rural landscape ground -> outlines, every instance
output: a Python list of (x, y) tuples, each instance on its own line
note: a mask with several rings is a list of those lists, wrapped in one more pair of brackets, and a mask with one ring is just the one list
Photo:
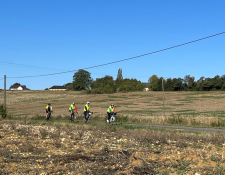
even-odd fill
[[(153, 128), (140, 127), (125, 125), (129, 123), (142, 125), (146, 124), (197, 127), (225, 129), (225, 107), (225, 92), (136, 92), (92, 95), (81, 92), (68, 91), (64, 92), (36, 91), (7, 91), (7, 104), (8, 114), (7, 119), (0, 119), (0, 174), (119, 174), (196, 174), (225, 174), (225, 162), (224, 158), (225, 150), (225, 138), (223, 133), (219, 132), (210, 133), (204, 132), (187, 132), (180, 130), (172, 130)], [(106, 125), (104, 122), (107, 108), (113, 102), (118, 113), (118, 125)], [(82, 112), (86, 101), (90, 101), (91, 105), (90, 110), (94, 112), (92, 120), (89, 124), (82, 123)], [(79, 123), (69, 123), (68, 118), (69, 114), (68, 110), (69, 106), (74, 101), (78, 108), (78, 116)], [(45, 106), (51, 102), (54, 112), (52, 116), (52, 120), (48, 122), (44, 120), (45, 112)], [(0, 92), (2, 97), (0, 103), (3, 103), (3, 92)]]

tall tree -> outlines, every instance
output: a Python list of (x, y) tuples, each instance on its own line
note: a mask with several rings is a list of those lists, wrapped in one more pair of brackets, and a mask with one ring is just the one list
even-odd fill
[(166, 91), (173, 91), (173, 87), (172, 80), (173, 79), (169, 78), (168, 79), (167, 78), (165, 82), (164, 89)]
[(93, 80), (92, 81), (91, 74), (89, 72), (82, 69), (79, 69), (78, 72), (75, 73), (73, 77), (73, 90), (77, 90), (77, 91), (89, 89)]
[(123, 79), (122, 73), (122, 69), (119, 69), (118, 72), (116, 81), (116, 85), (120, 85), (118, 84), (122, 83)]
[(152, 89), (153, 84), (159, 80), (160, 79), (156, 76), (158, 75), (152, 75), (148, 80), (148, 85), (149, 89)]
[(182, 90), (182, 88), (183, 80), (180, 78), (176, 79), (178, 78), (174, 78), (173, 81), (173, 87), (174, 91), (178, 91)]
[(194, 80), (196, 78), (192, 76), (192, 77), (189, 75), (187, 75), (185, 76), (183, 82), (184, 80), (184, 89), (187, 90), (193, 90), (193, 88), (194, 88), (196, 84)]

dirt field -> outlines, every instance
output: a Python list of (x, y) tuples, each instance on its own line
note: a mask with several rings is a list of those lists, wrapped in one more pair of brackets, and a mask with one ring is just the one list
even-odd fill
[[(54, 111), (54, 116), (60, 115), (63, 117), (68, 115), (68, 109), (70, 104), (74, 101), (78, 108), (79, 113), (82, 113), (86, 101), (91, 101), (91, 111), (95, 112), (95, 114), (101, 117), (105, 116), (107, 108), (111, 103), (115, 103), (115, 107), (119, 114), (125, 115), (131, 117), (137, 117), (162, 116), (170, 116), (176, 114), (182, 115), (221, 116), (225, 116), (225, 92), (222, 91), (218, 92), (153, 92), (141, 92), (119, 93), (110, 94), (90, 95), (79, 92), (68, 91), (64, 92), (40, 91), (7, 91), (7, 107), (10, 114), (14, 116), (45, 116), (45, 107), (48, 102), (52, 104)], [(3, 92), (0, 92), (1, 99), (0, 103), (3, 103)]]
[(225, 152), (224, 135), (219, 133), (213, 134), (202, 134), (184, 133), (177, 131), (163, 131), (140, 129), (126, 129), (110, 126), (103, 126), (64, 124), (58, 125), (38, 123), (28, 124), (22, 121), (8, 121), (4, 120), (0, 122), (0, 174), (7, 174), (11, 175), (22, 174), (29, 174), (33, 175), (38, 174), (47, 175), (51, 174), (92, 175), (182, 175), (223, 175), (225, 172), (225, 163), (224, 156)]

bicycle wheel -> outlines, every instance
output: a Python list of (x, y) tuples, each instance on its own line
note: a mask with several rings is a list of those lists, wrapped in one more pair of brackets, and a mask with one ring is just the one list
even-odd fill
[(52, 113), (48, 113), (47, 117), (47, 121), (50, 120), (51, 114)]

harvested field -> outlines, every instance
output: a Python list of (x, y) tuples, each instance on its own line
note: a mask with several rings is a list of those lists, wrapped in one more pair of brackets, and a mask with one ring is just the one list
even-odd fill
[[(55, 91), (7, 91), (7, 105), (9, 113), (13, 116), (29, 117), (34, 116), (45, 116), (45, 107), (47, 103), (51, 103), (54, 109), (54, 116), (60, 115), (63, 117), (68, 115), (68, 106), (74, 101), (78, 108), (79, 113), (82, 113), (86, 101), (91, 101), (91, 111), (96, 112), (93, 114), (101, 117), (105, 116), (108, 106), (113, 102), (119, 114), (131, 117), (132, 118), (144, 118), (152, 116), (169, 116), (173, 115), (196, 116), (218, 116), (225, 117), (225, 92), (221, 91), (207, 92), (154, 92), (151, 91), (147, 92), (115, 93), (113, 94), (103, 94), (91, 95), (80, 92), (68, 91), (65, 92)], [(0, 98), (0, 103), (3, 103), (3, 98)], [(3, 97), (3, 92), (0, 92), (0, 95)]]
[(0, 121), (0, 137), (1, 141), (0, 152), (0, 174), (72, 174), (76, 175), (91, 174), (111, 175), (112, 174), (118, 175), (125, 174), (148, 174), (152, 175), (171, 174), (176, 175), (180, 174), (189, 175), (204, 175), (225, 174), (225, 164), (224, 155), (225, 151), (224, 144), (224, 134), (202, 134), (184, 133), (172, 131), (163, 132), (163, 131), (140, 129), (127, 129), (104, 126), (95, 127), (91, 125), (74, 125), (70, 124), (58, 125), (28, 124), (23, 122), (9, 121)]

